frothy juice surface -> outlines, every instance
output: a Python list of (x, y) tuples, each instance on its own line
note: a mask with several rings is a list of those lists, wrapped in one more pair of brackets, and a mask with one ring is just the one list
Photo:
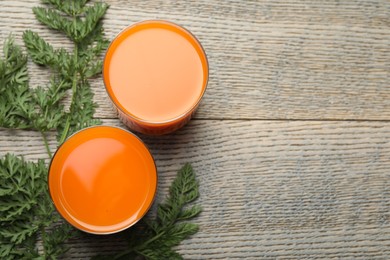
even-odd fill
[(52, 161), (49, 172), (49, 184), (50, 194), (55, 205), (60, 214), (70, 223), (81, 230), (92, 233), (101, 234), (113, 233), (124, 229), (136, 223), (149, 209), (155, 195), (157, 184), (157, 173), (153, 158), (147, 148), (136, 136), (122, 129), (111, 127), (100, 126), (85, 129), (70, 137), (57, 151)]
[(145, 21), (130, 27), (120, 33), (110, 46), (104, 62), (104, 79), (107, 90), (114, 103), (125, 113), (139, 120), (154, 123), (161, 123), (176, 119), (196, 106), (203, 94), (207, 83), (208, 73), (208, 67), (205, 54), (199, 42), (186, 30), (172, 23), (161, 21)]

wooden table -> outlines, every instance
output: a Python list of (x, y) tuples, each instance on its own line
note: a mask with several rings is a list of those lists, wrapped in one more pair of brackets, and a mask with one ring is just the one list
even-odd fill
[[(196, 222), (200, 224), (200, 232), (179, 246), (178, 251), (187, 259), (266, 258), (297, 258), (390, 259), (390, 2), (386, 0), (358, 1), (277, 0), (217, 1), (206, 0), (190, 1), (142, 1), (106, 0), (111, 6), (105, 20), (106, 35), (111, 39), (124, 27), (140, 20), (157, 18), (171, 20), (188, 28), (199, 38), (207, 53), (210, 65), (210, 80), (206, 94), (194, 119), (187, 126), (173, 134), (160, 137), (140, 136), (150, 146), (158, 167), (159, 177), (158, 202), (164, 197), (177, 170), (186, 162), (192, 162), (200, 181), (201, 197), (199, 202), (205, 209)], [(19, 44), (23, 30), (32, 29), (56, 46), (71, 46), (67, 39), (39, 24), (30, 9), (38, 4), (38, 0), (4, 1), (0, 2), (0, 25), (1, 41), (12, 31)], [(1, 129), (0, 134), (0, 155), (10, 152), (24, 155), (29, 159), (45, 158), (45, 151), (39, 134), (31, 131), (12, 131)], [(99, 252), (110, 252), (122, 246), (111, 237), (86, 236), (72, 242), (68, 258), (87, 258)], [(120, 125), (105, 91), (100, 77), (93, 82), (96, 100), (100, 106), (96, 114), (107, 125)], [(41, 84), (48, 81), (47, 71), (30, 64), (31, 85)], [(49, 145), (55, 150), (56, 143), (53, 135)]]

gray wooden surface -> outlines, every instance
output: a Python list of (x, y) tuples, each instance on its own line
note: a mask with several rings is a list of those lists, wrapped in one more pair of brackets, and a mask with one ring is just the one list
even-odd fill
[[(200, 39), (209, 57), (210, 79), (207, 91), (199, 110), (189, 125), (175, 133), (161, 137), (141, 136), (150, 147), (157, 163), (159, 174), (158, 201), (164, 197), (177, 169), (186, 162), (192, 162), (200, 180), (201, 196), (199, 202), (205, 210), (197, 220), (201, 227), (200, 232), (179, 246), (178, 250), (188, 259), (211, 259), (244, 258), (261, 259), (290, 258), (390, 259), (390, 1), (377, 1), (213, 1), (209, 0), (187, 1), (139, 1), (109, 0), (110, 7), (105, 22), (107, 36), (111, 39), (125, 26), (144, 19), (167, 19), (178, 23), (189, 29)], [(38, 4), (38, 0), (0, 1), (0, 41), (12, 32), (20, 44), (23, 30), (32, 29), (56, 46), (72, 46), (63, 36), (48, 30), (34, 19), (30, 8)], [(40, 135), (30, 131), (13, 131), (0, 129), (0, 156), (8, 152), (24, 155), (31, 159), (46, 158)], [(66, 258), (88, 258), (100, 252), (114, 251), (122, 246), (114, 236), (87, 236), (69, 242), (72, 248)], [(107, 125), (119, 125), (100, 78), (92, 82), (100, 108), (96, 115)], [(34, 86), (48, 81), (48, 72), (30, 64), (31, 81)], [(53, 135), (49, 143), (54, 150), (56, 145)]]

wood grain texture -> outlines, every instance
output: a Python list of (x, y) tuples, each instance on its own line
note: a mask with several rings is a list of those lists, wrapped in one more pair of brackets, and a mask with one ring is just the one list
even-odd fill
[[(141, 136), (155, 156), (159, 174), (158, 202), (163, 198), (178, 169), (186, 162), (192, 163), (200, 180), (201, 196), (199, 202), (205, 210), (197, 220), (201, 227), (200, 232), (177, 247), (186, 259), (314, 259), (390, 259), (390, 17), (390, 1), (384, 0), (361, 1), (267, 0), (226, 1), (206, 0), (193, 1), (151, 0), (142, 1), (106, 0), (111, 5), (105, 20), (106, 36), (111, 39), (123, 28), (135, 22), (146, 19), (167, 19), (178, 23), (189, 29), (199, 38), (207, 53), (210, 65), (210, 79), (208, 89), (198, 112), (189, 125), (173, 134), (160, 137)], [(37, 32), (56, 47), (72, 48), (70, 43), (63, 35), (47, 29), (34, 19), (31, 8), (39, 4), (38, 0), (1, 0), (0, 5), (0, 42), (12, 32), (20, 45), (23, 31), (30, 29)], [(40, 135), (32, 131), (16, 131), (0, 129), (0, 157), (9, 152), (23, 155), (28, 159), (47, 158)], [(69, 242), (71, 249), (65, 259), (86, 259), (98, 253), (108, 253), (124, 247), (119, 236), (86, 236)], [(100, 106), (96, 114), (107, 125), (121, 125), (115, 118), (115, 112), (105, 92), (101, 77), (92, 81), (96, 101)], [(31, 85), (45, 84), (49, 79), (48, 71), (30, 63)], [(57, 147), (52, 134), (49, 138), (51, 150)], [(149, 213), (154, 215), (155, 207)]]
[[(105, 26), (108, 38), (112, 39), (121, 29), (135, 22), (146, 19), (166, 19), (174, 21), (191, 30), (201, 41), (208, 55), (210, 64), (210, 79), (207, 91), (196, 118), (227, 119), (245, 118), (250, 119), (347, 119), (390, 120), (390, 2), (385, 0), (367, 1), (222, 1), (136, 1), (110, 0), (111, 7), (106, 15)], [(38, 0), (9, 1), (0, 1), (0, 40), (12, 32), (20, 42), (22, 32), (28, 28), (40, 33), (55, 46), (71, 46), (63, 36), (48, 30), (34, 19), (30, 8), (38, 4)], [(102, 81), (98, 79), (93, 84), (96, 95), (96, 99), (100, 106), (96, 117), (105, 118), (113, 118), (116, 114), (107, 98)], [(48, 81), (47, 72), (31, 65), (32, 85)]]
[[(180, 252), (188, 259), (263, 258), (316, 258), (385, 259), (390, 257), (390, 137), (390, 123), (376, 122), (324, 122), (193, 120), (189, 125), (173, 134), (157, 138), (142, 136), (155, 157), (159, 174), (158, 202), (164, 197), (177, 169), (190, 159), (200, 180), (201, 197), (199, 202), (205, 210), (196, 221), (201, 225), (201, 231), (178, 247)], [(46, 156), (39, 134), (33, 132), (0, 130), (0, 156), (9, 151), (34, 159)], [(110, 252), (124, 245), (117, 242), (117, 236), (99, 237), (86, 235), (82, 239), (70, 242), (72, 248), (67, 257), (85, 259), (99, 252)], [(105, 120), (104, 125), (120, 125), (117, 120)], [(55, 143), (52, 137), (50, 146), (55, 149)]]

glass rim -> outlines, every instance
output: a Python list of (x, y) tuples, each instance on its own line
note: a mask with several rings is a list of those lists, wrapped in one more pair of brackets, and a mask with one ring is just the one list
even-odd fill
[[(81, 231), (89, 234), (100, 235), (106, 235), (118, 233), (127, 229), (133, 226), (139, 222), (149, 211), (154, 203), (157, 195), (158, 183), (158, 173), (156, 164), (155, 159), (148, 146), (135, 134), (121, 127), (116, 126), (96, 125), (92, 126), (86, 127), (77, 131), (72, 134), (61, 144), (57, 148), (52, 157), (48, 166), (47, 180), (47, 191), (48, 189), (50, 199), (56, 210), (59, 216), (68, 223), (68, 224)], [(54, 200), (52, 194), (50, 190), (50, 170), (52, 166), (55, 157), (62, 146), (71, 138), (80, 133), (88, 130), (94, 128), (102, 128), (102, 127), (121, 130), (133, 136), (141, 142), (147, 150), (152, 159), (155, 171), (156, 179), (156, 184), (153, 190), (153, 195), (149, 205), (143, 214), (133, 222), (118, 229), (110, 231), (96, 231), (86, 230), (80, 227), (83, 225), (77, 226), (70, 222), (66, 217), (61, 214), (59, 209)]]
[[(169, 21), (160, 19), (150, 19), (137, 22), (130, 25), (121, 30), (114, 38), (109, 45), (105, 53), (103, 61), (103, 82), (107, 93), (115, 108), (125, 115), (131, 120), (141, 125), (154, 126), (161, 126), (170, 125), (179, 122), (185, 118), (193, 112), (199, 105), (205, 93), (208, 86), (209, 76), (209, 64), (206, 52), (202, 45), (195, 35), (190, 31), (184, 27), (174, 22)], [(154, 23), (152, 22), (166, 24), (173, 26), (182, 30), (186, 33), (193, 38), (193, 39), (198, 45), (205, 59), (205, 64), (207, 71), (207, 77), (204, 86), (202, 86), (202, 91), (198, 98), (196, 102), (189, 107), (185, 112), (171, 119), (162, 121), (156, 122), (150, 120), (146, 120), (135, 116), (128, 111), (126, 111), (117, 104), (114, 100), (108, 89), (106, 81), (107, 80), (104, 74), (104, 68), (106, 63), (107, 57), (108, 52), (112, 46), (115, 40), (128, 30), (130, 30), (139, 25), (150, 23)]]

